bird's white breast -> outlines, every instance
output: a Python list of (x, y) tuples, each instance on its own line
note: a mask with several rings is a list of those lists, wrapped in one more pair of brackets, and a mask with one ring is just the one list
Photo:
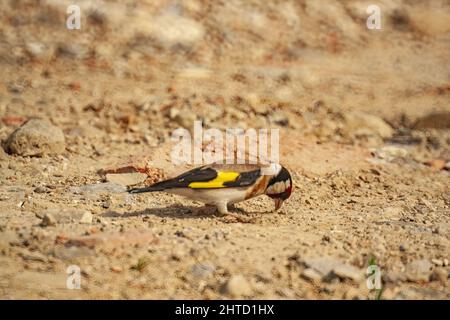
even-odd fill
[(199, 189), (182, 188), (178, 189), (165, 190), (168, 192), (179, 195), (187, 197), (187, 198), (205, 203), (214, 203), (221, 202), (234, 203), (239, 202), (245, 200), (246, 195), (246, 191), (242, 188), (227, 188), (205, 189)]

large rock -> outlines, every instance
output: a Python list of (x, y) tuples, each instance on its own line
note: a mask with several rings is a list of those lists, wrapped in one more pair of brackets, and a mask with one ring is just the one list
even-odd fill
[(8, 138), (6, 143), (7, 151), (12, 154), (16, 154), (22, 156), (38, 156), (64, 153), (65, 147), (65, 138), (62, 130), (45, 120), (35, 119), (31, 119), (22, 126), (13, 132)]

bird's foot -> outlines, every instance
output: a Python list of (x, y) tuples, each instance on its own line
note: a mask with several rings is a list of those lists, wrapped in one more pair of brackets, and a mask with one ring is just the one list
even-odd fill
[(239, 214), (233, 213), (228, 212), (228, 207), (226, 203), (219, 203), (215, 206), (217, 206), (218, 212), (221, 218), (227, 223), (237, 222), (246, 223), (252, 223), (254, 219), (252, 218), (245, 217)]

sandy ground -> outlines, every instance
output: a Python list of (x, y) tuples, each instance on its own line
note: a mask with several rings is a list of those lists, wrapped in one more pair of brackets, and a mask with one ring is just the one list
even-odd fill
[[(212, 1), (77, 1), (82, 9), (82, 30), (65, 29), (67, 1), (2, 1), (0, 5), (0, 140), (0, 298), (177, 299), (218, 299), (239, 298), (264, 299), (449, 299), (450, 193), (450, 6), (449, 1), (381, 1), (382, 30), (366, 29), (367, 1)], [(296, 190), (278, 213), (268, 197), (261, 197), (238, 204), (239, 214), (253, 219), (250, 223), (230, 222), (203, 208), (201, 203), (161, 193), (130, 196), (123, 190), (140, 174), (104, 175), (119, 168), (143, 172), (140, 186), (189, 168), (171, 163), (171, 132), (181, 126), (191, 129), (195, 120), (202, 121), (204, 128), (280, 128), (280, 160), (292, 173)], [(25, 155), (11, 146), (11, 134), (31, 118), (44, 119), (63, 131), (64, 141), (56, 141), (57, 134), (36, 133), (51, 154)], [(368, 289), (366, 268), (372, 264), (379, 267), (382, 291)], [(81, 288), (67, 288), (68, 274), (79, 266)]]

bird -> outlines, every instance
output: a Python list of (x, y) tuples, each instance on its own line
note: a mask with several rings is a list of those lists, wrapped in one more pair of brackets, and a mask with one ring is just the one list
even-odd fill
[(228, 211), (228, 206), (232, 206), (236, 203), (265, 194), (274, 200), (275, 211), (280, 209), (284, 201), (290, 197), (293, 190), (293, 185), (291, 176), (289, 172), (285, 167), (278, 163), (260, 164), (238, 164), (240, 162), (233, 164), (217, 162), (210, 164), (201, 166), (183, 173), (173, 178), (155, 183), (149, 186), (141, 188), (134, 188), (127, 191), (131, 194), (135, 194), (160, 191), (183, 196), (192, 200), (203, 202), (207, 205), (215, 206), (218, 212), (224, 216), (231, 216), (237, 219), (237, 216), (232, 214)]

